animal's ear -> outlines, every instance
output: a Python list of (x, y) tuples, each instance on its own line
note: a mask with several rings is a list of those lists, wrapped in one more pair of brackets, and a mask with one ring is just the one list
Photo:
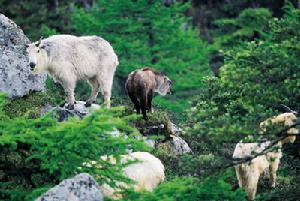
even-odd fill
[(164, 78), (164, 82), (169, 82), (167, 83), (172, 84), (172, 82), (166, 75)]

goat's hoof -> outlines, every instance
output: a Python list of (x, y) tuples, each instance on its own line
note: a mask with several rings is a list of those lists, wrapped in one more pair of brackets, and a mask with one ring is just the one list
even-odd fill
[(89, 107), (93, 104), (90, 102), (86, 102), (85, 105), (85, 107)]
[(68, 104), (66, 108), (66, 109), (70, 110), (74, 110), (74, 104)]

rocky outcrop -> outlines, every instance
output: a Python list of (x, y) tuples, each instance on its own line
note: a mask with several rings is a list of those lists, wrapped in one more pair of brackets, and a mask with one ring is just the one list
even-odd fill
[[(168, 151), (173, 155), (178, 156), (187, 153), (193, 152), (185, 140), (180, 137), (183, 131), (178, 126), (173, 123), (168, 119), (167, 121), (161, 124), (154, 125), (144, 128), (141, 133), (145, 136), (134, 136), (139, 140), (144, 140), (147, 145), (153, 148), (160, 147), (168, 147)], [(46, 106), (42, 108), (42, 114), (54, 109), (54, 114), (58, 121), (64, 121), (71, 117), (77, 117), (82, 118), (87, 115), (100, 108), (100, 105), (92, 104), (91, 107), (86, 107), (84, 101), (77, 101), (74, 105), (74, 110), (69, 110), (65, 107), (56, 107)], [(163, 135), (165, 139), (159, 140), (154, 140), (149, 137), (154, 135)], [(113, 130), (110, 134), (115, 137), (119, 137), (121, 133), (117, 130)], [(131, 148), (128, 146), (128, 153), (132, 152)]]
[(65, 107), (53, 107), (49, 105), (47, 105), (42, 108), (41, 109), (41, 113), (42, 115), (51, 110), (54, 110), (54, 114), (58, 121), (64, 121), (71, 117), (78, 116), (76, 117), (82, 118), (87, 115), (100, 108), (100, 105), (96, 104), (92, 104), (90, 107), (86, 107), (85, 104), (87, 102), (81, 101), (76, 101), (76, 103), (74, 105), (74, 109), (72, 110), (70, 110)]
[(186, 141), (184, 141), (181, 137), (177, 136), (171, 136), (172, 140), (170, 140), (172, 153), (175, 155), (181, 155), (187, 153), (191, 153), (192, 151), (190, 147), (189, 146)]
[(83, 174), (79, 174), (73, 178), (64, 180), (56, 186), (52, 188), (34, 201), (102, 201), (103, 199), (103, 195), (101, 191), (99, 186), (93, 177), (86, 173), (81, 173)]
[(38, 75), (33, 74), (30, 70), (28, 63), (28, 59), (26, 55), (26, 49), (25, 45), (30, 43), (29, 39), (25, 36), (22, 30), (12, 21), (0, 13), (0, 92), (4, 92), (10, 97), (20, 97), (26, 95), (31, 91), (44, 91), (45, 87), (46, 74)]
[(178, 136), (171, 135), (169, 139), (165, 141), (162, 142), (153, 140), (147, 140), (146, 143), (147, 144), (151, 147), (158, 149), (161, 149), (167, 151), (170, 155), (175, 156), (179, 156), (188, 153), (192, 153), (192, 151), (187, 142), (180, 137)]
[(155, 140), (149, 139), (145, 140), (146, 144), (149, 146), (154, 148), (165, 147), (164, 149), (166, 149), (173, 155), (178, 156), (187, 153), (191, 153), (192, 151), (188, 144), (185, 140), (180, 137), (181, 136), (183, 131), (178, 126), (173, 123), (168, 119), (164, 124), (162, 124), (151, 126), (147, 128), (147, 133), (163, 134), (165, 138), (163, 139), (165, 140)]
[(85, 104), (87, 102), (81, 101), (76, 101), (75, 105), (74, 103), (74, 108), (73, 110), (69, 110), (65, 107), (58, 107), (56, 110), (56, 114), (57, 118), (59, 121), (63, 121), (67, 119), (68, 117), (72, 116), (76, 116), (82, 118), (87, 115), (100, 108), (100, 105), (94, 104), (93, 103), (90, 107), (86, 107)]

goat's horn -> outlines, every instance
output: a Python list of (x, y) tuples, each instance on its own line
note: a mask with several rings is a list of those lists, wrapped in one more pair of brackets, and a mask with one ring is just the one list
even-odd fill
[(43, 36), (41, 36), (39, 40), (35, 45), (38, 47), (40, 45), (41, 41), (43, 38)]

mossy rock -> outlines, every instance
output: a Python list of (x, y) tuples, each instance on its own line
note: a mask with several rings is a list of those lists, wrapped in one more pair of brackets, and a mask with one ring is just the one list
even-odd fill
[(37, 118), (41, 116), (41, 109), (43, 106), (50, 105), (57, 105), (63, 102), (64, 100), (64, 92), (60, 84), (56, 84), (52, 79), (48, 77), (46, 81), (46, 91), (45, 93), (41, 92), (31, 92), (27, 95), (19, 98), (11, 99), (13, 100), (7, 99), (6, 103), (3, 108), (3, 110), (8, 117), (12, 118), (18, 117), (22, 116), (26, 116), (28, 118)]
[(137, 118), (135, 122), (133, 122), (134, 126), (139, 130), (142, 135), (147, 136), (157, 136), (161, 137), (163, 141), (169, 139), (171, 134), (172, 134), (170, 130), (170, 119), (167, 113), (163, 111), (159, 110), (158, 110), (153, 113), (149, 113), (148, 115), (148, 119), (147, 121), (143, 119), (141, 115)]
[(4, 104), (3, 110), (8, 117), (13, 118), (22, 116), (25, 116), (29, 118), (36, 118), (41, 116), (41, 108), (46, 105), (51, 103), (51, 101), (50, 96), (45, 93), (37, 92), (33, 92), (28, 95), (21, 98), (17, 98), (12, 100), (7, 100), (5, 106)]

